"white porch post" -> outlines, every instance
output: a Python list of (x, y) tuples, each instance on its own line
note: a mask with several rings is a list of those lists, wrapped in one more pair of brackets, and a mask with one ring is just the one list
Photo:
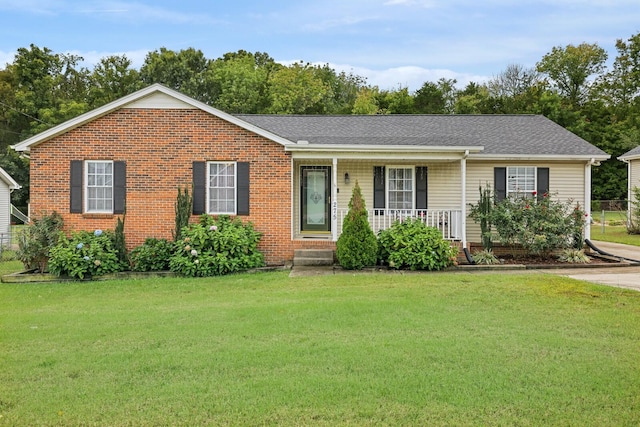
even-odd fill
[(585, 186), (584, 203), (585, 216), (584, 239), (591, 239), (590, 229), (591, 230), (590, 224), (591, 226), (591, 166), (596, 160), (592, 159), (586, 163), (585, 168), (585, 176), (584, 178)]
[(334, 157), (332, 161), (332, 175), (331, 198), (331, 221), (332, 239), (334, 242), (337, 241), (338, 208), (337, 187), (338, 189), (337, 174), (337, 158)]
[(466, 159), (470, 151), (466, 150), (461, 160), (461, 229), (462, 227), (461, 233), (462, 247), (463, 249), (467, 247), (466, 226)]

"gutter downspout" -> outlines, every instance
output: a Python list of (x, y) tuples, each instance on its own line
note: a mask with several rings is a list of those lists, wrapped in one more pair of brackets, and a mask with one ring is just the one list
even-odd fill
[(461, 229), (462, 227), (461, 234), (462, 248), (463, 250), (467, 248), (466, 225), (466, 160), (469, 154), (469, 150), (465, 150), (465, 152), (461, 160)]
[(338, 237), (337, 233), (338, 217), (338, 203), (337, 190), (338, 186), (337, 177), (337, 166), (338, 160), (335, 156), (332, 161), (332, 180), (331, 213), (331, 219), (332, 241), (337, 242)]
[(591, 237), (591, 218), (592, 220), (591, 211), (591, 166), (597, 162), (592, 158), (586, 163), (585, 168), (585, 175), (584, 179), (585, 183), (585, 192), (584, 196), (585, 204), (584, 208), (585, 212), (585, 217), (584, 238), (590, 241)]
[(627, 227), (629, 227), (631, 223), (631, 210), (632, 192), (632, 188), (631, 184), (632, 180), (632, 175), (631, 164), (629, 160), (624, 159), (623, 162), (627, 164), (627, 207), (628, 205), (627, 212)]

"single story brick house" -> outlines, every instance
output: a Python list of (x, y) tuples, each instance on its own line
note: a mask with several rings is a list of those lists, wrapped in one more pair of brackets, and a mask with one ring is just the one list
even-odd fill
[(477, 202), (480, 186), (491, 185), (501, 197), (517, 192), (548, 191), (590, 210), (591, 168), (610, 155), (540, 115), (387, 115), (353, 116), (230, 115), (163, 86), (155, 84), (43, 132), (14, 146), (17, 151), (28, 152), (31, 160), (31, 209), (33, 213), (57, 211), (62, 215), (67, 230), (111, 229), (126, 209), (125, 232), (129, 248), (141, 244), (147, 236), (170, 238), (174, 225), (177, 188), (192, 187), (194, 198), (193, 214), (230, 214), (251, 222), (263, 235), (260, 246), (268, 264), (275, 265), (291, 261), (295, 249), (335, 248), (355, 182), (361, 186), (374, 232), (390, 226), (396, 219), (414, 217), (440, 229), (445, 237), (462, 248), (479, 241), (479, 226), (467, 218), (469, 204)]
[[(618, 157), (618, 159), (628, 164), (628, 196), (627, 200), (631, 201), (635, 201), (633, 189), (636, 187), (640, 188), (640, 146), (637, 147)], [(630, 219), (632, 205), (629, 202), (628, 209), (628, 214)]]

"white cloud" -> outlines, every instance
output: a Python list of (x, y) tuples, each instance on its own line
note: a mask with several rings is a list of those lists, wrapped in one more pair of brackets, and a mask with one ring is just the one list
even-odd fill
[(82, 65), (91, 69), (104, 58), (111, 56), (118, 56), (125, 55), (132, 63), (132, 68), (138, 69), (143, 65), (145, 57), (152, 50), (142, 49), (138, 50), (115, 52), (82, 51), (70, 51), (69, 53), (80, 56), (85, 59), (83, 60)]
[(8, 52), (0, 51), (0, 69), (4, 69), (7, 64), (13, 63), (15, 56), (17, 52)]

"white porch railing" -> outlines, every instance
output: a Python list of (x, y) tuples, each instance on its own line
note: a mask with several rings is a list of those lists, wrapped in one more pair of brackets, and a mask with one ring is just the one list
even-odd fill
[[(462, 237), (462, 211), (453, 209), (445, 210), (378, 209), (368, 209), (368, 216), (369, 224), (376, 235), (380, 230), (384, 230), (390, 228), (396, 220), (419, 219), (429, 226), (434, 227), (441, 231), (444, 239), (451, 240), (460, 240)], [(341, 233), (343, 220), (349, 209), (338, 209), (338, 235)]]

